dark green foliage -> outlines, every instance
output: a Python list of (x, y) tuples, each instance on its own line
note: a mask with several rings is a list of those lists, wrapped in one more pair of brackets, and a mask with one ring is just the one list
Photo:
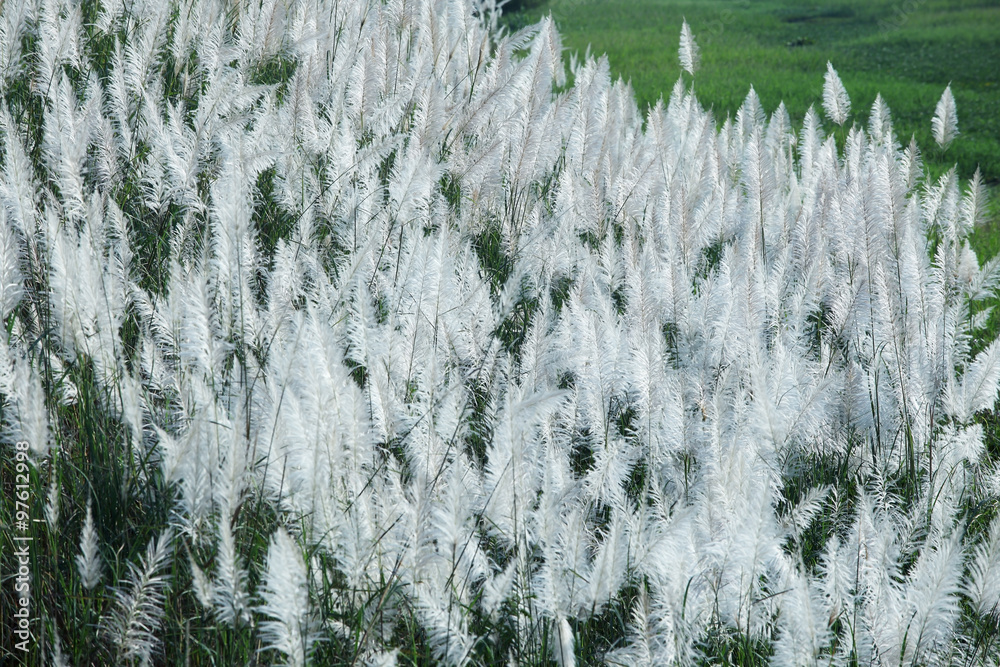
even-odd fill
[(550, 297), (552, 305), (556, 313), (561, 311), (564, 303), (568, 299), (570, 291), (573, 285), (573, 279), (568, 276), (559, 276), (552, 279), (552, 286), (550, 290)]
[(586, 621), (574, 620), (569, 623), (574, 631), (575, 643), (574, 647), (578, 665), (603, 665), (605, 657), (612, 650), (624, 648), (624, 640), (629, 634), (629, 629), (635, 605), (639, 603), (642, 583), (633, 583), (623, 587), (613, 599), (609, 601), (603, 610), (591, 616)]
[(447, 174), (440, 179), (439, 186), (441, 193), (451, 209), (456, 215), (460, 215), (461, 211), (461, 202), (462, 198), (461, 185), (459, 178), (451, 174)]
[[(93, 631), (101, 614), (107, 611), (112, 600), (103, 594), (106, 582), (124, 580), (127, 562), (136, 562), (148, 544), (168, 523), (175, 495), (163, 482), (158, 463), (151, 458), (152, 450), (132, 439), (127, 428), (112, 414), (120, 398), (106, 393), (94, 377), (89, 361), (81, 357), (60, 373), (51, 367), (41, 369), (48, 397), (61, 394), (57, 387), (73, 385), (76, 397), (72, 405), (50, 405), (55, 453), (47, 467), (32, 470), (30, 490), (33, 581), (32, 608), (34, 618), (41, 619), (48, 632), (38, 625), (35, 629), (40, 644), (51, 650), (51, 628), (58, 629), (65, 655), (74, 665), (105, 664), (114, 659), (102, 637)], [(79, 552), (78, 540), (85, 516), (78, 510), (90, 501), (105, 571), (101, 585), (92, 591), (83, 590), (76, 575), (75, 555)], [(49, 526), (45, 520), (46, 499), (53, 483), (59, 494), (60, 517), (58, 526)], [(0, 448), (0, 463), (3, 467), (5, 488), (9, 482), (6, 471), (13, 469), (13, 448)], [(0, 564), (4, 572), (12, 572), (11, 552), (5, 545)], [(8, 501), (14, 498), (12, 489), (4, 497), (4, 516), (12, 516)], [(4, 600), (5, 609), (13, 609), (12, 600)], [(105, 545), (118, 545), (116, 552), (109, 551)], [(2, 646), (13, 646), (5, 636)], [(6, 597), (11, 589), (5, 586), (2, 593)]]
[(811, 571), (817, 566), (828, 539), (842, 527), (849, 524), (857, 497), (856, 470), (850, 466), (851, 455), (849, 451), (841, 455), (829, 455), (803, 454), (799, 460), (788, 463), (778, 510), (779, 515), (786, 515), (800, 503), (811, 490), (827, 487), (830, 491), (823, 500), (822, 508), (802, 533), (798, 541), (790, 540), (786, 547), (791, 552), (797, 552), (803, 564)]
[(770, 664), (770, 659), (773, 653), (770, 643), (761, 637), (752, 637), (744, 633), (734, 633), (721, 626), (717, 626), (714, 631), (710, 633), (700, 647), (703, 657), (701, 663), (707, 665), (723, 664), (744, 667), (765, 667)]
[(544, 0), (507, 0), (502, 6), (503, 12), (506, 14), (511, 14), (522, 11), (536, 8), (544, 4)]
[(492, 221), (487, 223), (473, 241), (473, 247), (477, 254), (484, 273), (488, 279), (493, 292), (497, 295), (506, 283), (513, 266), (513, 261), (505, 252), (505, 240), (503, 230), (499, 222)]
[(275, 168), (271, 167), (261, 172), (256, 183), (255, 203), (252, 216), (261, 250), (268, 258), (272, 259), (279, 240), (288, 240), (297, 225), (299, 218), (277, 202), (277, 198), (275, 181), (277, 177)]
[(287, 93), (288, 85), (294, 75), (298, 65), (296, 60), (277, 55), (256, 65), (252, 70), (250, 79), (251, 83), (259, 85), (277, 85), (276, 96), (276, 101), (280, 104), (284, 99)]

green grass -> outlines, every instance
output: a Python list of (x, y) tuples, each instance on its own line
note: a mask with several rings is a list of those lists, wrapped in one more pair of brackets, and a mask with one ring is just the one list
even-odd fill
[[(852, 121), (866, 122), (871, 105), (879, 91), (891, 108), (898, 137), (904, 141), (914, 134), (932, 170), (939, 172), (957, 162), (961, 176), (969, 179), (979, 165), (987, 182), (1000, 183), (1000, 0), (844, 0), (834, 3), (807, 3), (794, 0), (550, 0), (505, 18), (513, 28), (551, 12), (569, 52), (607, 53), (613, 73), (631, 81), (641, 110), (668, 94), (681, 72), (677, 52), (681, 22), (685, 16), (702, 51), (702, 64), (693, 81), (701, 104), (712, 108), (720, 120), (736, 112), (752, 84), (769, 112), (783, 100), (794, 122), (800, 121), (811, 103), (819, 106), (827, 60), (833, 62), (852, 99)], [(942, 154), (931, 138), (931, 118), (942, 91), (950, 82), (958, 105), (960, 137)]]

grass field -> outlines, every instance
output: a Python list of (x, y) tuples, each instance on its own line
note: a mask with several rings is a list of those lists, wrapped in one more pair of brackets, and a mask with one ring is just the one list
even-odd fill
[[(831, 168), (799, 183), (760, 146), (762, 121), (724, 152), (688, 141), (737, 108), (752, 83), (769, 110), (785, 99), (795, 122), (820, 98), (827, 58), (840, 69), (861, 123), (877, 89), (892, 104), (903, 141), (915, 132), (934, 174), (957, 162), (966, 181), (979, 163), (999, 192), (996, 1), (949, 14), (919, 0), (901, 14), (860, 4), (802, 9), (779, 1), (712, 3), (552, 0), (508, 17), (512, 28), (552, 10), (571, 50), (609, 51), (614, 72), (633, 80), (643, 108), (673, 86), (681, 15), (693, 24), (704, 58), (693, 84), (714, 115), (670, 113), (664, 125), (678, 130), (658, 143), (631, 114), (602, 118), (601, 99), (627, 101), (601, 77), (577, 80), (576, 105), (552, 106), (551, 30), (540, 31), (519, 62), (514, 46), (482, 57), (490, 38), (466, 2), (319, 0), (282, 15), (283, 3), (0, 0), (0, 522), (0, 665), (228, 665), (637, 664), (645, 649), (649, 665), (684, 664), (860, 664), (877, 631), (902, 664), (945, 664), (946, 645), (958, 664), (998, 664), (1000, 630), (1000, 417), (987, 410), (998, 394), (1000, 350), (983, 355), (964, 338), (991, 277), (966, 261), (954, 206), (929, 215), (928, 233), (893, 208), (908, 179), (882, 166), (901, 155), (883, 144), (865, 143), (863, 219), (848, 205), (854, 183)], [(962, 134), (947, 153), (935, 150), (929, 129), (935, 103), (950, 80), (958, 98)], [(997, 199), (990, 220), (974, 237), (981, 259), (1000, 250)], [(912, 202), (934, 209), (934, 195), (916, 190)], [(810, 659), (785, 660), (796, 642)], [(872, 401), (855, 411), (865, 381)], [(912, 71), (892, 68), (909, 53)]]
[[(865, 122), (875, 95), (880, 92), (890, 107), (901, 141), (913, 134), (935, 172), (957, 163), (962, 177), (971, 177), (978, 165), (989, 183), (1000, 183), (1000, 0), (845, 0), (835, 3), (811, 3), (787, 0), (549, 0), (506, 17), (512, 26), (523, 25), (551, 11), (569, 52), (607, 53), (612, 71), (631, 81), (641, 109), (667, 94), (681, 72), (676, 54), (682, 17), (688, 21), (701, 48), (702, 64), (693, 81), (700, 101), (720, 118), (736, 112), (752, 84), (769, 112), (783, 100), (794, 122), (800, 121), (810, 104), (819, 104), (827, 61), (833, 61), (851, 97), (854, 121)], [(961, 134), (944, 155), (935, 147), (930, 131), (935, 105), (950, 82), (957, 102)]]

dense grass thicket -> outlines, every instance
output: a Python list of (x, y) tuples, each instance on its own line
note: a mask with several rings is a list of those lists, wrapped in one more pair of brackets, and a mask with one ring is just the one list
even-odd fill
[[(842, 0), (830, 5), (791, 0), (513, 0), (504, 4), (500, 24), (515, 31), (551, 14), (570, 59), (588, 53), (607, 55), (612, 76), (629, 81), (642, 114), (669, 91), (683, 70), (675, 55), (676, 41), (665, 37), (674, 33), (683, 16), (698, 30), (698, 41), (705, 47), (695, 87), (700, 104), (712, 111), (718, 125), (737, 113), (751, 84), (766, 109), (784, 105), (794, 128), (799, 128), (822, 88), (826, 62), (835, 63), (854, 102), (849, 123), (868, 124), (876, 95), (892, 108), (894, 130), (904, 144), (912, 135), (923, 150), (923, 168), (936, 178), (956, 165), (959, 176), (967, 182), (979, 170), (990, 191), (985, 219), (967, 237), (980, 260), (992, 258), (1000, 247), (1000, 112), (1000, 0)], [(961, 120), (961, 132), (945, 151), (936, 146), (927, 118), (933, 113), (943, 86), (951, 86)], [(989, 300), (994, 310), (984, 330), (990, 338), (1000, 332), (1000, 302)], [(822, 118), (825, 130), (841, 141), (845, 136), (831, 120)]]
[(234, 665), (553, 664), (995, 665), (1000, 659), (1000, 482), (992, 410), (1000, 381), (1000, 345), (981, 332), (1000, 278), (1000, 258), (981, 264), (966, 239), (985, 214), (982, 180), (928, 172), (921, 151), (943, 152), (963, 127), (951, 89), (940, 84), (923, 147), (896, 133), (886, 102), (876, 97), (863, 123), (834, 66), (822, 63), (815, 105), (798, 126), (751, 91), (731, 118), (721, 122), (693, 94), (702, 52), (684, 23), (679, 62), (685, 71), (666, 100), (642, 114), (628, 85), (613, 80), (606, 58), (566, 62), (551, 19), (512, 34), (498, 31), (494, 5), (458, 0), (211, 0), (139, 1), (6, 0), (0, 11), (0, 391), (3, 544), (0, 660), (35, 665)]
[[(529, 0), (505, 6), (504, 22), (520, 26), (551, 13), (570, 52), (608, 53), (612, 74), (631, 81), (641, 110), (655, 103), (681, 73), (673, 52), (677, 44), (664, 36), (676, 34), (676, 25), (684, 15), (704, 48), (703, 64), (695, 86), (699, 100), (720, 120), (735, 114), (751, 84), (768, 110), (783, 102), (797, 126), (820, 90), (826, 61), (835, 63), (856, 105), (854, 119), (867, 124), (870, 106), (879, 93), (892, 108), (896, 133), (906, 141), (914, 133), (928, 164), (939, 174), (958, 162), (960, 176), (970, 178), (979, 167), (987, 181), (1000, 182), (1000, 22), (1000, 0), (839, 0), (835, 2), (807, 2), (803, 0)], [(951, 84), (962, 119), (962, 134), (945, 154), (935, 150), (927, 119), (933, 111), (942, 88)]]

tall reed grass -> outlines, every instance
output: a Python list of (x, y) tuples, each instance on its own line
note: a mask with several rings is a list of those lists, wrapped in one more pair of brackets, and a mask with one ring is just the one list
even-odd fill
[[(925, 176), (919, 147), (894, 133), (889, 109), (879, 97), (866, 128), (851, 123), (850, 95), (831, 63), (818, 110), (793, 129), (783, 107), (765, 111), (752, 88), (736, 117), (719, 122), (696, 101), (697, 28), (683, 25), (679, 54), (686, 73), (666, 100), (642, 115), (627, 85), (611, 79), (605, 58), (566, 63), (550, 19), (511, 35), (498, 30), (494, 3), (463, 0), (207, 0), (137, 1), (8, 0), (0, 12), (0, 416), (3, 426), (2, 658), (32, 664), (553, 664), (996, 665), (1000, 566), (997, 453), (984, 434), (1000, 381), (1000, 346), (980, 334), (1000, 277), (1000, 259), (981, 264), (965, 239), (984, 214), (981, 180)], [(12, 624), (16, 536), (30, 537), (30, 646), (22, 653)], [(932, 124), (942, 151), (960, 128), (960, 112), (947, 89)], [(26, 461), (27, 511), (16, 504), (16, 463)]]

